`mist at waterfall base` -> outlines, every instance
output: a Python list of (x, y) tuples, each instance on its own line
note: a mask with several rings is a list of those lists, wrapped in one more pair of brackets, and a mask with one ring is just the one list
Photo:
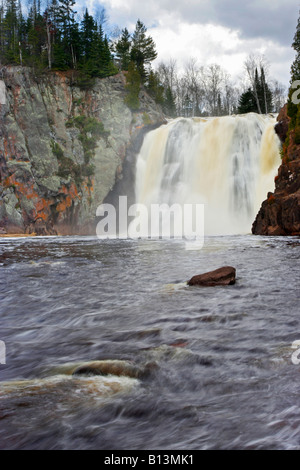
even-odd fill
[[(252, 224), (259, 209), (268, 192), (274, 190), (274, 180), (280, 163), (279, 140), (274, 130), (275, 118), (270, 115), (261, 115), (250, 113), (246, 115), (211, 118), (180, 118), (171, 121), (146, 135), (136, 163), (136, 174), (135, 191), (137, 204), (148, 207), (151, 213), (151, 205), (164, 204), (170, 207), (203, 204), (205, 209), (204, 230), (205, 235), (235, 234), (250, 233)], [(181, 226), (176, 225), (176, 216), (174, 216), (172, 236), (180, 236), (183, 231)], [(164, 235), (163, 227), (152, 227), (152, 232)], [(140, 232), (140, 236), (148, 236), (147, 230)], [(154, 224), (152, 219), (148, 225)]]

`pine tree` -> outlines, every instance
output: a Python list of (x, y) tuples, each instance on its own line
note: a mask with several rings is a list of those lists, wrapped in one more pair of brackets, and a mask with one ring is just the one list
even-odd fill
[(296, 57), (292, 65), (291, 70), (291, 83), (296, 80), (300, 80), (300, 14), (299, 16), (296, 29), (296, 30), (293, 41), (292, 46), (296, 53)]
[(270, 88), (266, 82), (265, 76), (264, 69), (265, 68), (261, 67), (261, 71), (259, 89), (259, 98), (261, 106), (261, 109), (262, 113), (266, 114), (272, 111), (272, 93), (270, 89)]
[(124, 101), (132, 110), (136, 110), (140, 108), (139, 94), (141, 82), (141, 77), (137, 68), (134, 62), (130, 62), (127, 73), (126, 78), (126, 85), (125, 87), (127, 91), (127, 95)]
[(96, 23), (94, 19), (91, 15), (90, 16), (87, 9), (86, 9), (81, 25), (81, 53), (83, 56), (84, 61), (86, 61), (91, 51), (92, 45), (95, 38), (95, 36), (97, 32), (97, 27)]
[(75, 0), (59, 0), (57, 12), (57, 23), (59, 30), (59, 43), (55, 49), (56, 61), (61, 67), (66, 68), (70, 67), (76, 68), (77, 60), (77, 51), (79, 44), (79, 36), (78, 25), (75, 21), (75, 11), (73, 11), (73, 7), (75, 4)]
[(238, 109), (238, 113), (241, 114), (245, 114), (251, 112), (258, 112), (255, 98), (253, 92), (249, 87), (248, 90), (241, 95), (239, 99)]
[(144, 83), (147, 77), (146, 66), (150, 64), (157, 57), (157, 53), (155, 49), (155, 44), (153, 40), (150, 36), (146, 36), (147, 29), (143, 23), (139, 19), (136, 24), (135, 30), (132, 36), (132, 40), (131, 59), (136, 65), (138, 71)]
[(271, 112), (273, 104), (272, 103), (272, 93), (270, 88), (265, 78), (264, 68), (261, 66), (261, 73), (259, 76), (257, 68), (255, 71), (255, 80), (254, 87), (250, 88), (240, 96), (238, 108), (238, 114), (244, 114), (249, 112), (253, 112), (261, 114), (265, 114)]
[(121, 71), (122, 70), (127, 71), (130, 63), (131, 38), (127, 28), (126, 28), (122, 30), (122, 35), (121, 37), (117, 42), (115, 47), (116, 57), (120, 62)]
[(164, 102), (164, 87), (161, 85), (158, 73), (153, 71), (154, 70), (150, 70), (149, 76), (148, 79), (147, 88), (150, 95), (154, 98), (155, 102), (162, 105)]
[(166, 91), (166, 95), (165, 100), (163, 106), (164, 111), (167, 115), (171, 117), (175, 117), (176, 115), (176, 106), (174, 97), (170, 86), (168, 86)]
[[(299, 14), (296, 30), (293, 41), (292, 46), (296, 53), (295, 59), (291, 67), (291, 77), (290, 82), (293, 86), (293, 82), (300, 79), (300, 16)], [(300, 105), (293, 102), (292, 100), (292, 96), (295, 90), (291, 85), (289, 92), (289, 95), (287, 107), (287, 114), (291, 119), (290, 123), (290, 127), (293, 128), (299, 127), (299, 133), (300, 131), (300, 119)]]
[(17, 10), (18, 12), (17, 0), (7, 0), (6, 5), (6, 13), (4, 19), (4, 27), (5, 43), (7, 44), (5, 57), (7, 61), (13, 63), (18, 63), (18, 25)]

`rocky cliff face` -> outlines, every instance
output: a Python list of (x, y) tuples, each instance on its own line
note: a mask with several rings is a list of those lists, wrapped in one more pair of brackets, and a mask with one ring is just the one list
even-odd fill
[(125, 76), (121, 74), (103, 79), (98, 79), (87, 89), (77, 86), (71, 73), (59, 72), (36, 78), (29, 69), (18, 67), (9, 67), (2, 71), (2, 78), (6, 86), (6, 103), (0, 105), (0, 230), (5, 233), (68, 234), (94, 234), (96, 208), (101, 204), (118, 179), (122, 179), (122, 171), (127, 149), (145, 125), (161, 123), (164, 119), (160, 110), (153, 100), (144, 92), (140, 93), (141, 111), (133, 114), (124, 103), (125, 89)]
[(268, 193), (267, 198), (262, 204), (261, 208), (252, 227), (252, 233), (262, 235), (300, 235), (300, 144), (295, 136), (295, 130), (288, 131), (289, 119), (287, 115), (287, 107), (285, 106), (278, 115), (278, 122), (275, 127), (275, 130), (284, 145), (282, 153), (282, 162), (278, 170), (278, 174), (275, 178), (275, 189), (274, 193)]

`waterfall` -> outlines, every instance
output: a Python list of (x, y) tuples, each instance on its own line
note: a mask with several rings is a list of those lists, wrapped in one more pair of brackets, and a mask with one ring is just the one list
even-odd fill
[(266, 198), (267, 192), (274, 190), (274, 178), (280, 163), (279, 140), (274, 131), (275, 120), (273, 116), (250, 113), (246, 115), (229, 116), (210, 118), (178, 118), (147, 134), (137, 159), (135, 191), (137, 203), (149, 207), (153, 204), (204, 204), (204, 230), (206, 235), (234, 234), (249, 233), (254, 219), (262, 201)]

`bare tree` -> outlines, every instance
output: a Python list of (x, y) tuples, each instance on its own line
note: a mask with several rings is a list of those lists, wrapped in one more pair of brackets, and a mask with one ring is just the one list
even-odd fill
[(283, 84), (276, 80), (275, 79), (272, 83), (273, 106), (276, 113), (278, 113), (287, 101), (287, 97), (286, 88)]
[(206, 99), (208, 107), (209, 113), (211, 115), (216, 115), (220, 114), (220, 104), (222, 92), (222, 89), (224, 81), (224, 72), (222, 68), (217, 64), (210, 64), (206, 69), (205, 73), (204, 80), (206, 95)]
[(192, 115), (201, 115), (205, 107), (205, 98), (204, 75), (204, 66), (199, 67), (195, 58), (192, 58), (186, 63), (184, 76), (188, 95), (192, 106)]
[(260, 57), (250, 54), (245, 61), (244, 64), (245, 69), (253, 92), (257, 107), (259, 114), (262, 114), (258, 95), (257, 82), (257, 74), (258, 68), (261, 64), (261, 62)]
[(161, 82), (165, 88), (171, 87), (170, 88), (174, 93), (176, 84), (177, 76), (177, 64), (176, 60), (171, 58), (168, 62), (160, 62), (157, 69), (158, 74)]
[(239, 95), (237, 91), (237, 88), (232, 84), (230, 76), (227, 72), (224, 72), (223, 80), (224, 84), (223, 95), (223, 110), (225, 115), (231, 115), (237, 109), (238, 103), (238, 97)]

